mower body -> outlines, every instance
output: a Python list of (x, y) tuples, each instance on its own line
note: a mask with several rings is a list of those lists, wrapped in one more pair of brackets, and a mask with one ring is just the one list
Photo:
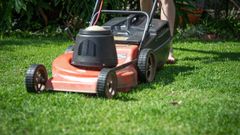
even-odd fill
[(169, 26), (167, 21), (156, 19), (152, 19), (153, 14), (157, 5), (157, 0), (155, 0), (153, 8), (150, 16), (145, 12), (140, 11), (102, 10), (96, 11), (96, 7), (100, 4), (96, 4), (93, 14), (91, 22), (97, 22), (96, 16), (99, 16), (100, 12), (107, 13), (127, 14), (130, 16), (124, 17), (114, 17), (97, 29), (93, 30), (88, 30), (94, 27), (95, 24), (90, 23), (91, 27), (80, 30), (75, 39), (75, 45), (70, 47), (62, 54), (55, 59), (52, 64), (52, 77), (48, 79), (47, 71), (43, 65), (31, 65), (26, 74), (26, 87), (28, 92), (38, 92), (46, 90), (88, 93), (95, 93), (100, 96), (110, 98), (114, 97), (118, 91), (126, 92), (140, 83), (148, 83), (153, 81), (155, 77), (156, 71), (166, 63), (169, 53), (171, 38)]
[[(65, 53), (56, 58), (53, 62), (52, 67), (52, 73), (53, 77), (48, 80), (47, 85), (47, 89), (57, 91), (82, 92), (80, 93), (97, 93), (96, 86), (97, 88), (97, 83), (100, 72), (101, 71), (96, 69), (94, 70), (85, 68), (81, 68), (74, 66), (70, 63), (71, 60), (73, 55), (73, 51), (69, 51)], [(117, 89), (120, 91), (127, 91), (138, 84), (138, 77), (136, 67), (136, 65), (132, 64), (116, 72), (117, 78)], [(137, 58), (138, 54), (138, 46), (136, 45), (131, 45), (117, 44), (116, 47), (117, 52), (118, 56), (118, 63), (117, 67), (132, 61), (133, 60)]]
[[(71, 62), (73, 55), (73, 51), (70, 50), (55, 59), (52, 65), (52, 71), (53, 77), (49, 79), (47, 85), (47, 89), (51, 90), (60, 91), (65, 91), (87, 93), (97, 93), (96, 86), (97, 88), (97, 83), (100, 72), (101, 71), (97, 69), (93, 69), (77, 67), (71, 64)], [(146, 21), (142, 21), (142, 23), (130, 27), (129, 30), (130, 36), (123, 32), (125, 28), (123, 27), (117, 30), (113, 30), (114, 40), (116, 48), (118, 65), (113, 69), (137, 59), (139, 54), (139, 47), (144, 29)], [(159, 68), (166, 62), (169, 52), (171, 39), (170, 32), (167, 21), (163, 21), (158, 19), (153, 19), (149, 32), (145, 41), (143, 44), (141, 49), (148, 48), (152, 49), (154, 54), (156, 64)], [(134, 87), (138, 84), (139, 80), (138, 71), (136, 63), (131, 63), (131, 64), (119, 70), (116, 70), (117, 80), (117, 90), (126, 92), (130, 90), (130, 88)], [(120, 22), (126, 18), (119, 17), (121, 18), (114, 18), (103, 25), (104, 28), (110, 30), (113, 25)], [(104, 46), (104, 42), (101, 42), (102, 46)], [(75, 42), (79, 43), (78, 41)]]

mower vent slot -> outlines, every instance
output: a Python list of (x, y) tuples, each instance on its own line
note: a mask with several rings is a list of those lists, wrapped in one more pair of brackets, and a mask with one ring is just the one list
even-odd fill
[(78, 55), (83, 56), (91, 56), (96, 57), (96, 44), (93, 42), (89, 40), (84, 40), (84, 41), (80, 43), (78, 50)]

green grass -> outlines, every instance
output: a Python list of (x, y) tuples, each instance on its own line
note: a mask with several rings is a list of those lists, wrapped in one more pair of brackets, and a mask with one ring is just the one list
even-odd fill
[(164, 69), (157, 73), (157, 77), (154, 83), (148, 84), (142, 84), (135, 88), (130, 93), (120, 93), (116, 99), (112, 100), (108, 100), (82, 94), (58, 92), (59, 93), (47, 92), (39, 94), (31, 94), (26, 92), (24, 82), (24, 76), (26, 71), (30, 64), (39, 63), (45, 64), (49, 72), (51, 71), (51, 63), (54, 58), (61, 54), (70, 43), (63, 39), (57, 38), (38, 38), (5, 38), (0, 40), (0, 135), (17, 134), (57, 134), (139, 134), (145, 135), (152, 134), (167, 134), (171, 135), (176, 134), (184, 135), (221, 134), (240, 134), (240, 42), (223, 42), (175, 41), (174, 46), (177, 64), (173, 65), (166, 65)]

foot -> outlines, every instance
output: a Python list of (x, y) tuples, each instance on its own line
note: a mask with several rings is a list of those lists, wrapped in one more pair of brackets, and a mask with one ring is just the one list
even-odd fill
[(169, 53), (168, 60), (167, 59), (167, 64), (175, 64), (175, 58), (174, 58), (172, 53)]

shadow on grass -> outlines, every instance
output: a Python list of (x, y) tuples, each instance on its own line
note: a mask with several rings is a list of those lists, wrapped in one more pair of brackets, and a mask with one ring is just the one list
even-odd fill
[(188, 66), (184, 66), (174, 65), (170, 65), (172, 66), (167, 66), (163, 68), (165, 69), (158, 71), (158, 73), (156, 75), (155, 81), (151, 83), (147, 83), (141, 84), (131, 91), (128, 93), (132, 93), (141, 92), (142, 90), (149, 89), (157, 89), (155, 85), (153, 84), (159, 84), (163, 86), (169, 85), (175, 81), (175, 77), (179, 75), (180, 74), (189, 75), (193, 73), (193, 72), (191, 71), (196, 70), (199, 68)]
[(179, 75), (179, 74), (190, 75), (194, 72), (191, 71), (198, 70), (198, 68), (192, 66), (172, 65), (167, 67), (166, 67), (162, 70), (159, 71), (156, 77), (155, 81), (156, 83), (160, 83), (164, 85), (167, 85), (175, 81), (175, 77)]
[(240, 52), (227, 52), (211, 51), (197, 50), (193, 49), (179, 48), (175, 48), (175, 50), (186, 51), (190, 52), (194, 52), (206, 54), (211, 54), (216, 56), (212, 58), (210, 57), (186, 57), (181, 60), (196, 61), (203, 61), (205, 63), (219, 62), (227, 60), (234, 61), (240, 61)]
[(136, 98), (131, 97), (127, 94), (121, 94), (119, 97), (119, 95), (115, 98), (113, 99), (116, 100), (124, 102), (129, 102), (138, 101), (138, 99)]
[[(119, 92), (119, 95), (115, 96), (117, 97), (112, 100), (115, 100), (125, 102), (130, 102), (137, 101), (139, 100), (131, 96), (131, 94), (141, 92), (144, 90), (149, 89), (157, 89), (155, 85), (153, 84), (160, 84), (164, 86), (170, 84), (175, 81), (175, 77), (179, 74), (183, 74), (188, 75), (192, 74), (192, 71), (197, 69), (196, 68), (188, 66), (170, 65), (172, 66), (167, 66), (162, 70), (158, 71), (157, 75), (156, 73), (156, 78), (154, 82), (150, 83), (140, 84), (134, 88), (132, 88), (129, 92), (125, 93), (123, 92)], [(106, 100), (106, 98), (103, 98), (99, 97), (95, 94), (78, 93), (74, 92), (68, 92), (56, 91), (48, 90), (40, 93), (41, 94), (45, 94), (52, 93), (50, 94), (65, 93), (70, 93), (74, 95), (76, 95), (74, 94), (80, 95), (86, 98), (95, 99), (101, 99)], [(31, 94), (35, 94), (37, 93), (33, 93)]]
[(80, 93), (76, 92), (67, 92), (61, 91), (45, 90), (47, 91), (43, 91), (40, 93), (30, 93), (33, 94), (52, 94), (52, 95), (61, 93), (64, 94), (69, 94), (82, 96), (82, 97), (95, 100), (97, 99), (106, 100), (114, 100), (126, 102), (133, 101), (139, 101), (135, 98), (129, 97), (128, 95), (123, 93), (119, 93), (115, 98), (111, 99), (109, 99), (102, 97), (97, 96), (97, 94)]

